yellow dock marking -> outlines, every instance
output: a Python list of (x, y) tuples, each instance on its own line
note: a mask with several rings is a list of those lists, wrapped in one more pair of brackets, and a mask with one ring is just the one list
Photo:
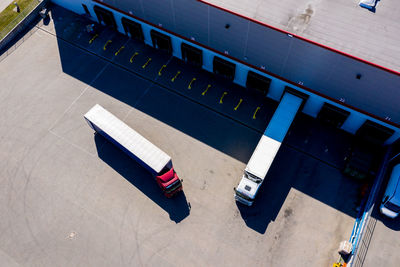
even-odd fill
[(203, 97), (207, 92), (211, 86), (210, 83), (205, 90), (205, 91), (202, 92)]
[(192, 87), (192, 83), (197, 80), (195, 79), (197, 78), (193, 78), (189, 84), (188, 87), (188, 89), (191, 89)]
[(136, 52), (135, 52), (130, 59), (130, 63), (134, 63), (133, 62), (134, 57), (138, 55), (140, 53)]
[(100, 35), (96, 34), (89, 40), (89, 44), (90, 44)]
[(223, 101), (222, 101), (224, 97), (229, 93), (225, 92), (224, 92), (221, 97), (219, 101), (219, 104), (223, 104)]
[(257, 107), (253, 115), (253, 119), (256, 119), (256, 115), (257, 113), (260, 109), (260, 107)]
[(104, 52), (107, 48), (107, 45), (113, 41), (109, 40), (108, 40), (103, 47)]
[(167, 65), (163, 65), (160, 69), (158, 73), (159, 77), (160, 76), (163, 74), (161, 72), (166, 66)]
[(143, 69), (146, 68), (146, 67), (150, 62), (152, 59), (153, 58), (148, 58), (147, 62), (142, 66)]
[(116, 57), (125, 47), (126, 46), (121, 46), (119, 50), (118, 50), (115, 54)]
[(182, 71), (177, 71), (176, 75), (170, 80), (173, 82), (174, 82), (177, 77), (178, 77), (181, 72)]
[(240, 99), (237, 105), (234, 109), (236, 111), (239, 107), (243, 100), (244, 99)]

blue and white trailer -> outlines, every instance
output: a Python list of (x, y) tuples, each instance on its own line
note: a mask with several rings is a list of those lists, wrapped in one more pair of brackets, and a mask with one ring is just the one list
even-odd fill
[(241, 180), (239, 184), (235, 189), (235, 200), (248, 206), (252, 205), (259, 189), (267, 174), (280, 147), (282, 142), (286, 135), (303, 101), (303, 99), (288, 92), (285, 92), (279, 105), (259, 142), (250, 159), (245, 169)]

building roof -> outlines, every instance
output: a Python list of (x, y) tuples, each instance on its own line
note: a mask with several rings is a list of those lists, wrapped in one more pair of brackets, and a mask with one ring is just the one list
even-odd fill
[(384, 0), (377, 2), (375, 13), (359, 6), (357, 0), (350, 1), (346, 0), (287, 0), (283, 1), (267, 0), (208, 0), (203, 2), (211, 4), (276, 28), (286, 31), (318, 43), (395, 71), (400, 73), (400, 3), (395, 0)]

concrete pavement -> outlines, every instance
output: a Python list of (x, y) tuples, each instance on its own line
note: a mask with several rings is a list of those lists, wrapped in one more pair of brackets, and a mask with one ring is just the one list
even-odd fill
[[(88, 41), (73, 15), (65, 13), (62, 18), (51, 15), (54, 20), (37, 31), (15, 51), (0, 63), (0, 102), (0, 210), (2, 217), (0, 224), (0, 261), (8, 265), (39, 266), (241, 266), (328, 266), (336, 260), (339, 242), (348, 238), (351, 232), (358, 184), (342, 176), (336, 165), (340, 163), (340, 152), (333, 160), (329, 155), (319, 159), (326, 152), (309, 139), (310, 146), (296, 145), (305, 140), (296, 126), (291, 130), (290, 139), (282, 147), (268, 175), (254, 207), (247, 208), (234, 203), (232, 188), (239, 182), (242, 172), (266, 125), (276, 106), (272, 101), (263, 102), (266, 111), (253, 121), (251, 111), (239, 115), (231, 111), (234, 106), (230, 99), (219, 105), (217, 95), (227, 87), (233, 99), (241, 96), (231, 83), (216, 81), (210, 73), (207, 80), (219, 85), (209, 98), (202, 98), (200, 88), (188, 89), (178, 82), (171, 84), (157, 75), (160, 66), (142, 69), (142, 62), (120, 64), (120, 57), (103, 50), (104, 41), (85, 49), (80, 46)], [(137, 164), (99, 136), (95, 136), (82, 117), (96, 102), (102, 105), (169, 154), (180, 177), (184, 179), (184, 194), (173, 200), (166, 199), (150, 176)], [(159, 51), (143, 48), (143, 60), (150, 56), (162, 65), (165, 59)], [(172, 74), (182, 65), (167, 57), (167, 63), (174, 63), (169, 70)], [(186, 77), (203, 75), (185, 68)], [(247, 101), (254, 106), (260, 104), (249, 95)], [(308, 136), (323, 126), (315, 126)], [(65, 27), (53, 24), (61, 22)]]

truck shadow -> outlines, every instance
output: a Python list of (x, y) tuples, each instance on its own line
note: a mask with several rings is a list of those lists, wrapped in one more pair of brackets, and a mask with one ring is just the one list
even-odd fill
[[(360, 201), (359, 192), (360, 183), (341, 174), (339, 170), (325, 164), (317, 159), (311, 158), (303, 154), (299, 154), (297, 150), (286, 145), (282, 145), (258, 193), (253, 206), (249, 207), (237, 203), (240, 213), (247, 226), (262, 234), (266, 232), (269, 224), (279, 219), (279, 223), (286, 223), (292, 220), (296, 220), (297, 213), (307, 212), (304, 207), (299, 207), (297, 203), (303, 203), (310, 196), (314, 199), (305, 203), (312, 203), (314, 207), (308, 207), (307, 209), (314, 208), (317, 215), (319, 207), (323, 214), (325, 206), (318, 203), (319, 201), (353, 217), (357, 216), (357, 207)], [(342, 197), (338, 192), (346, 192), (346, 197)], [(288, 199), (289, 192), (291, 192), (291, 197)], [(305, 215), (298, 215), (302, 218)]]
[[(260, 189), (252, 206), (248, 207), (238, 202), (236, 204), (244, 221), (248, 227), (261, 234), (265, 233), (269, 224), (277, 219), (279, 213), (282, 208), (292, 186), (293, 178), (285, 174), (284, 167), (277, 164), (276, 163), (280, 161), (275, 161), (272, 165)], [(277, 158), (282, 157), (284, 148), (282, 146), (277, 155)], [(289, 208), (288, 211), (285, 211), (286, 216), (292, 214), (292, 212)], [(281, 174), (278, 170), (282, 170)]]
[(248, 227), (261, 234), (265, 233), (268, 227), (271, 222), (275, 221), (280, 211), (290, 189), (290, 185), (285, 184), (281, 183), (277, 183), (267, 179), (261, 187), (259, 192), (253, 205), (249, 207), (242, 204), (236, 201), (236, 204), (241, 216)]
[(381, 204), (380, 201), (382, 199), (378, 199), (377, 203), (375, 205), (374, 210), (372, 216), (373, 217), (382, 222), (385, 226), (394, 231), (400, 231), (400, 217), (398, 217), (394, 219), (389, 218), (380, 213), (379, 209)]
[(176, 223), (180, 222), (190, 214), (190, 205), (187, 201), (185, 194), (181, 192), (173, 198), (169, 199), (165, 197), (155, 181), (153, 176), (147, 172), (144, 168), (99, 134), (95, 134), (94, 138), (99, 158), (107, 164), (138, 189), (139, 190), (153, 201), (169, 214), (170, 219)]
[(375, 198), (374, 208), (371, 216), (376, 219), (382, 222), (384, 225), (392, 230), (396, 231), (400, 231), (400, 216), (394, 219), (387, 217), (380, 212), (380, 208), (389, 180), (392, 169), (398, 162), (394, 163), (393, 161), (392, 163), (390, 163), (385, 174), (384, 180), (383, 181), (380, 187), (379, 193), (377, 195), (376, 200)]

